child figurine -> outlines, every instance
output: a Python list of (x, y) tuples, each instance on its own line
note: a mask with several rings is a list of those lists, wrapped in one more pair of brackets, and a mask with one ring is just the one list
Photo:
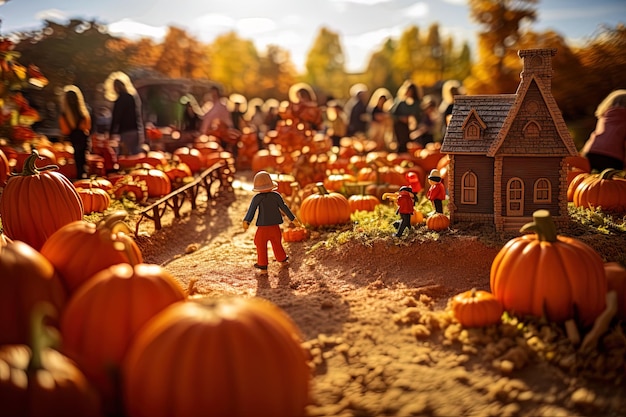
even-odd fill
[(443, 206), (442, 202), (446, 197), (446, 193), (445, 188), (442, 182), (441, 176), (439, 170), (435, 169), (432, 169), (428, 177), (428, 181), (430, 185), (427, 193), (427, 197), (433, 204), (437, 213), (443, 213)]
[(258, 192), (252, 199), (247, 212), (243, 220), (243, 229), (247, 230), (258, 208), (258, 214), (256, 223), (257, 229), (254, 240), (257, 252), (257, 262), (253, 266), (263, 272), (267, 271), (268, 265), (268, 242), (271, 243), (273, 252), (275, 257), (279, 262), (284, 263), (288, 261), (288, 257), (282, 245), (282, 237), (280, 226), (283, 222), (282, 213), (286, 215), (292, 223), (300, 224), (284, 201), (280, 193), (276, 192), (278, 184), (270, 178), (270, 174), (264, 171), (260, 171), (254, 176), (253, 187), (253, 191)]
[(400, 214), (402, 220), (394, 222), (393, 226), (398, 229), (395, 236), (400, 238), (403, 234), (405, 229), (411, 227), (411, 217), (414, 213), (415, 196), (410, 186), (402, 186), (397, 193), (384, 193), (382, 197), (385, 199), (395, 200), (398, 206), (396, 214)]

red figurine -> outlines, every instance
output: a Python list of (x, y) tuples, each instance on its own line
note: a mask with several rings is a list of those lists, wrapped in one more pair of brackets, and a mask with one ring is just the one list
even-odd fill
[(398, 229), (395, 236), (400, 238), (403, 234), (405, 229), (411, 227), (411, 217), (414, 213), (415, 195), (410, 186), (402, 186), (397, 193), (384, 193), (382, 198), (385, 199), (395, 200), (398, 206), (396, 213), (401, 216), (401, 220), (393, 223), (394, 227)]
[(439, 170), (433, 169), (430, 173), (428, 177), (428, 181), (430, 185), (427, 193), (427, 197), (433, 204), (437, 213), (443, 213), (443, 205), (442, 201), (446, 198), (446, 193)]

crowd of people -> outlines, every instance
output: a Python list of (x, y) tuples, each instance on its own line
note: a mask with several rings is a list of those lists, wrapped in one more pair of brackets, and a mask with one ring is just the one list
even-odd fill
[[(185, 106), (181, 128), (196, 135), (214, 135), (220, 139), (224, 148), (237, 156), (237, 133), (247, 128), (257, 133), (257, 146), (262, 149), (266, 144), (264, 137), (268, 132), (276, 129), (281, 119), (296, 118), (307, 125), (307, 129), (327, 135), (333, 146), (338, 148), (343, 137), (357, 137), (374, 142), (374, 149), (403, 153), (408, 152), (410, 147), (424, 147), (429, 143), (442, 141), (452, 114), (455, 95), (465, 94), (463, 87), (458, 80), (450, 80), (442, 84), (440, 94), (423, 94), (421, 87), (407, 80), (394, 95), (383, 87), (371, 92), (365, 84), (357, 83), (349, 89), (349, 98), (344, 101), (330, 97), (320, 100), (311, 86), (305, 83), (293, 84), (287, 101), (253, 99), (249, 101), (239, 93), (226, 96), (219, 86), (212, 86), (203, 98), (203, 105), (198, 105), (193, 96), (184, 96), (181, 101)], [(141, 100), (129, 77), (121, 71), (111, 74), (104, 85), (105, 98), (112, 103), (112, 111), (107, 116), (108, 125), (104, 128), (95, 116), (95, 129), (105, 133), (111, 146), (105, 150), (108, 162), (106, 170), (113, 169), (114, 159), (121, 155), (136, 155), (149, 150), (146, 143)], [(615, 90), (599, 105), (596, 114), (599, 123), (580, 153), (588, 158), (593, 169), (598, 170), (609, 167), (623, 168), (626, 158), (626, 90)], [(74, 145), (78, 179), (85, 175), (85, 153), (89, 148), (89, 140), (92, 122), (79, 87), (71, 85), (65, 87), (61, 102), (61, 115), (59, 121), (62, 133)]]

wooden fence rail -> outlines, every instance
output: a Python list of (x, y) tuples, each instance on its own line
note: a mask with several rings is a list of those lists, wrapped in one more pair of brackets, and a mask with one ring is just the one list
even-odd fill
[(141, 210), (138, 214), (138, 218), (135, 228), (135, 236), (138, 236), (140, 223), (145, 219), (153, 220), (155, 230), (160, 230), (162, 226), (161, 218), (167, 213), (168, 209), (171, 209), (175, 218), (180, 218), (180, 211), (185, 201), (190, 201), (192, 211), (197, 208), (197, 200), (201, 189), (204, 189), (209, 200), (217, 197), (219, 191), (232, 191), (232, 183), (234, 179), (234, 159), (230, 158), (218, 162), (204, 171), (191, 182), (173, 191)]

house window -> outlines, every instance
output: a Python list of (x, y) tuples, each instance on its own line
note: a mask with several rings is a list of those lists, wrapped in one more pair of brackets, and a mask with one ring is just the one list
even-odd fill
[(464, 173), (461, 180), (461, 204), (477, 204), (477, 177), (475, 173), (469, 171)]
[(540, 134), (540, 126), (534, 121), (529, 121), (524, 128), (523, 133), (526, 138), (538, 138)]
[(480, 139), (480, 129), (479, 125), (475, 122), (472, 122), (466, 127), (465, 132), (465, 138), (468, 139), (473, 140)]
[(549, 180), (545, 178), (541, 178), (536, 180), (534, 186), (534, 203), (551, 203), (551, 184)]

